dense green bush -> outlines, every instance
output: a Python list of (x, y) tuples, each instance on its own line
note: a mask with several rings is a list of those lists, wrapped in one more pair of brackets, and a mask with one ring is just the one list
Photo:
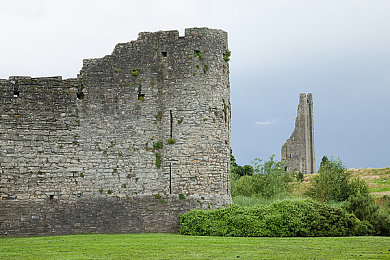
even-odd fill
[(305, 194), (320, 201), (343, 201), (347, 200), (351, 196), (355, 196), (359, 194), (368, 194), (368, 188), (364, 181), (356, 177), (354, 178), (351, 173), (347, 172), (345, 167), (341, 161), (333, 159), (329, 161), (323, 160), (318, 175), (314, 176), (311, 180), (312, 183)]
[(291, 179), (290, 175), (286, 172), (281, 172), (279, 173), (275, 173), (268, 175), (257, 174), (252, 176), (244, 176), (235, 181), (232, 181), (231, 186), (231, 192), (232, 196), (250, 196), (269, 199), (272, 198), (284, 198), (288, 194), (291, 189), (290, 183)]
[(305, 200), (286, 200), (272, 203), (264, 206), (250, 207), (242, 207), (234, 206), (227, 208), (207, 211), (203, 210), (195, 210), (179, 216), (180, 229), (180, 233), (184, 235), (232, 236), (251, 236), (255, 237), (270, 236), (345, 236), (357, 234), (361, 228), (361, 223), (355, 216), (340, 208), (335, 208), (326, 204), (307, 199)]
[(285, 171), (282, 162), (274, 161), (274, 155), (272, 155), (269, 160), (262, 163), (262, 160), (258, 158), (252, 161), (253, 167), (251, 171), (255, 173), (254, 175), (248, 174), (240, 177), (238, 174), (233, 174), (231, 180), (231, 192), (232, 196), (244, 196), (262, 198), (270, 199), (271, 198), (285, 198), (291, 189), (289, 183), (292, 179), (289, 173)]
[(365, 229), (361, 231), (361, 235), (390, 235), (390, 218), (389, 213), (386, 209), (382, 209), (376, 204), (374, 199), (370, 195), (366, 194), (361, 194), (349, 197), (348, 201), (344, 204), (344, 208), (349, 212), (354, 214), (365, 225)]

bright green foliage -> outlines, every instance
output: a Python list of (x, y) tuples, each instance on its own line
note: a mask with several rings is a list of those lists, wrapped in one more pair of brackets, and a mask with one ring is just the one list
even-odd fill
[(233, 173), (239, 176), (239, 177), (246, 176), (252, 176), (254, 171), (253, 172), (253, 167), (249, 165), (246, 165), (242, 166), (238, 165), (232, 169), (230, 170), (235, 172)]
[(205, 67), (203, 69), (204, 73), (208, 73), (207, 72), (209, 69), (209, 65), (207, 64), (203, 66)]
[(325, 165), (329, 163), (329, 158), (328, 160), (327, 156), (323, 156), (321, 160), (320, 167), (320, 169), (324, 167)]
[(253, 167), (249, 165), (247, 165), (241, 166), (237, 164), (235, 158), (232, 153), (232, 149), (231, 151), (231, 156), (230, 160), (231, 164), (231, 171), (230, 169), (231, 177), (232, 181), (237, 180), (241, 177), (247, 175), (253, 175)]
[(240, 195), (249, 197), (252, 196), (260, 198), (265, 198), (269, 199), (274, 198), (283, 198), (289, 193), (290, 189), (289, 182), (292, 180), (288, 173), (284, 172), (285, 173), (276, 173), (269, 175), (261, 175), (259, 174), (251, 176), (244, 176), (237, 180), (232, 182), (231, 186), (231, 190), (232, 196), (236, 196)]
[[(250, 197), (252, 196), (260, 198), (282, 198), (287, 195), (291, 188), (289, 184), (292, 180), (292, 179), (289, 173), (283, 170), (283, 166), (282, 162), (274, 161), (274, 155), (272, 155), (269, 161), (267, 161), (263, 164), (261, 159), (256, 159), (252, 162), (255, 167), (252, 168), (255, 174), (253, 176), (249, 175), (244, 175), (240, 178), (232, 178), (231, 183), (231, 190), (232, 196), (246, 196)], [(240, 176), (238, 171), (239, 167), (234, 166), (233, 172), (236, 176)]]
[(161, 168), (161, 154), (159, 153), (155, 153), (156, 160), (156, 164), (157, 168)]
[(360, 194), (368, 194), (368, 188), (364, 181), (358, 178), (353, 178), (351, 173), (347, 172), (345, 167), (341, 161), (332, 159), (332, 160), (322, 165), (319, 171), (319, 174), (313, 177), (311, 181), (312, 185), (307, 189), (306, 195), (307, 195), (320, 201), (343, 201), (347, 200), (350, 196), (354, 196)]
[(139, 73), (139, 69), (133, 69), (131, 73), (132, 73), (132, 76), (137, 77), (138, 77)]
[(357, 234), (360, 228), (361, 223), (355, 216), (340, 208), (335, 208), (326, 204), (307, 199), (305, 200), (285, 200), (273, 203), (265, 206), (249, 207), (240, 207), (236, 206), (220, 209), (208, 211), (202, 210), (194, 210), (179, 217), (180, 229), (180, 233), (185, 235), (218, 236), (251, 236), (255, 237), (270, 236), (345, 236)]
[(276, 161), (274, 160), (275, 154), (274, 154), (270, 157), (269, 161), (262, 163), (262, 160), (259, 158), (255, 158), (252, 162), (254, 168), (254, 172), (257, 174), (270, 175), (274, 173), (278, 173), (285, 172), (284, 169), (284, 163), (280, 161)]
[(384, 208), (380, 209), (373, 198), (368, 194), (360, 195), (349, 197), (348, 201), (345, 203), (344, 207), (348, 212), (352, 213), (365, 225), (361, 232), (362, 235), (390, 235), (390, 215), (388, 211)]
[(163, 143), (160, 141), (159, 141), (155, 143), (154, 142), (153, 147), (155, 149), (162, 149), (163, 147)]
[(246, 259), (370, 259), (388, 259), (389, 251), (390, 237), (317, 237), (313, 238), (307, 237), (301, 238), (293, 237), (289, 238), (271, 237), (217, 237), (205, 236), (201, 237), (164, 233), (151, 233), (147, 234), (138, 233), (134, 234), (100, 234), (27, 237), (0, 237), (0, 259), (122, 259)]
[(199, 57), (200, 60), (203, 60), (204, 59), (204, 55), (201, 51), (197, 50), (195, 50), (194, 53), (194, 57)]
[(296, 179), (298, 182), (302, 182), (304, 180), (304, 176), (302, 172), (297, 172), (293, 174), (293, 175)]
[(270, 204), (274, 202), (279, 199), (268, 199), (260, 197), (260, 198), (252, 196), (251, 197), (238, 195), (239, 196), (236, 196), (232, 197), (233, 201), (233, 204), (236, 206), (247, 206), (245, 207), (252, 206), (262, 206)]
[(223, 58), (226, 62), (230, 61), (231, 51), (230, 50), (226, 50), (226, 52), (223, 56)]
[(168, 144), (175, 144), (176, 140), (175, 142), (175, 139), (172, 138), (168, 138)]

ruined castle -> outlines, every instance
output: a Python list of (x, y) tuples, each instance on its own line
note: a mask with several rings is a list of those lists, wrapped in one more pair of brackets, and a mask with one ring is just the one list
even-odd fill
[(42, 235), (87, 233), (174, 232), (178, 230), (178, 215), (194, 208), (215, 208), (231, 204), (230, 185), (230, 119), (229, 52), (226, 32), (207, 28), (191, 28), (185, 30), (185, 36), (180, 36), (178, 31), (143, 32), (135, 41), (117, 44), (111, 55), (96, 59), (86, 59), (77, 78), (46, 77), (38, 78), (15, 76), (0, 81), (0, 235)]
[(311, 93), (306, 94), (302, 92), (299, 97), (299, 103), (295, 123), (295, 127), (290, 137), (282, 147), (281, 152), (281, 159), (286, 162), (286, 166), (285, 170), (292, 171), (298, 171), (302, 173), (315, 173), (315, 162), (314, 139), (313, 110), (313, 101)]

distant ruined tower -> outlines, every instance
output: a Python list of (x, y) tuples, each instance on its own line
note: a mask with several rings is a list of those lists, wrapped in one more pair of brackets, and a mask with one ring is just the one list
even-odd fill
[(281, 157), (283, 161), (286, 161), (286, 170), (293, 171), (298, 171), (306, 174), (315, 173), (315, 163), (314, 140), (313, 111), (313, 101), (311, 93), (306, 94), (301, 92), (295, 124), (295, 128), (289, 139), (283, 144), (281, 151)]

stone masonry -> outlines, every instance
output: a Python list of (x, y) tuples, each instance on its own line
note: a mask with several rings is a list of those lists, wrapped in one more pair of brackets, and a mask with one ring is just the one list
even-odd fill
[(86, 233), (176, 232), (178, 228), (177, 218), (180, 214), (195, 208), (215, 208), (231, 204), (230, 185), (230, 95), (227, 33), (220, 30), (204, 28), (185, 29), (185, 36), (180, 36), (178, 31), (143, 32), (135, 41), (117, 44), (112, 54), (98, 59), (86, 59), (77, 78), (46, 77), (38, 78), (15, 76), (0, 81), (0, 235), (40, 235)]
[(298, 171), (302, 173), (315, 173), (315, 164), (314, 141), (313, 111), (313, 101), (311, 92), (307, 94), (301, 93), (300, 96), (296, 120), (295, 121), (295, 129), (290, 137), (282, 147), (281, 152), (281, 159), (286, 162), (286, 170), (293, 171)]

